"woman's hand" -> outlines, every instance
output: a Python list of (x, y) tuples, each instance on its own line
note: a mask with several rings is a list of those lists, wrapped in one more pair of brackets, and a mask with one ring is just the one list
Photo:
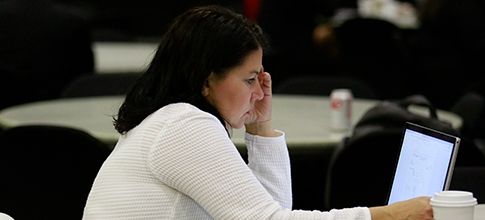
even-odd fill
[(262, 99), (258, 100), (254, 103), (254, 109), (251, 114), (251, 118), (245, 126), (248, 133), (262, 136), (273, 137), (280, 135), (275, 132), (271, 122), (272, 100), (272, 82), (270, 74), (266, 72), (264, 72), (264, 68), (261, 68), (260, 72), (258, 75), (258, 81), (262, 91), (263, 95)]
[(272, 102), (272, 82), (270, 74), (266, 72), (264, 72), (264, 68), (261, 68), (260, 72), (258, 75), (258, 81), (261, 88), (263, 94), (263, 98), (262, 99), (255, 102), (254, 107), (254, 114), (256, 114), (252, 117), (254, 118), (253, 122), (264, 122), (269, 121), (271, 120)]
[(387, 206), (377, 207), (370, 208), (371, 215), (373, 220), (433, 220), (433, 213), (432, 206), (428, 203), (430, 203), (430, 197), (418, 197), (416, 198), (399, 202), (397, 202)]

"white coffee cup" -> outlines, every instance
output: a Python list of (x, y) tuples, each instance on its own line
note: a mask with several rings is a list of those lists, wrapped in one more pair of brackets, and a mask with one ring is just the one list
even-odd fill
[(473, 197), (473, 193), (464, 191), (451, 190), (449, 191), (443, 191), (435, 193), (434, 197), (431, 199), (430, 203), (433, 207), (434, 220), (473, 220), (474, 216), (474, 208), (477, 204), (477, 200)]

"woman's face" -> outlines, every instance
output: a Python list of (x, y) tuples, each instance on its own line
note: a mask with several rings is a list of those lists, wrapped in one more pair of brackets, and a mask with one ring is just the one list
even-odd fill
[(203, 89), (203, 94), (210, 103), (215, 106), (221, 115), (229, 122), (232, 127), (237, 129), (242, 128), (249, 119), (250, 112), (254, 110), (254, 103), (262, 99), (264, 95), (258, 79), (258, 75), (262, 70), (262, 57), (263, 53), (261, 49), (259, 49), (248, 55), (244, 61), (243, 64), (232, 69), (224, 79), (219, 79), (213, 72), (208, 78)]

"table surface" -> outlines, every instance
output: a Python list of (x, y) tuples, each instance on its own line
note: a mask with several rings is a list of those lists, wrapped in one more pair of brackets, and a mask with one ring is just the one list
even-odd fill
[[(113, 127), (113, 118), (122, 102), (124, 97), (116, 96), (61, 99), (31, 103), (10, 107), (0, 111), (0, 127), (7, 128), (22, 125), (40, 124), (69, 126), (80, 129), (107, 143), (114, 144), (118, 139), (119, 135)], [(285, 132), (288, 147), (311, 147), (334, 146), (350, 132), (336, 132), (329, 128), (330, 114), (329, 98), (324, 96), (309, 96), (273, 95), (273, 110), (272, 114), (274, 127)], [(378, 101), (372, 100), (355, 99), (352, 106), (352, 120), (354, 125), (365, 112)], [(441, 120), (450, 121), (455, 128), (460, 128), (462, 121), (460, 117), (450, 112), (438, 110), (438, 116)], [(231, 130), (233, 142), (239, 147), (244, 147), (244, 129)], [(422, 114), (427, 114), (426, 109), (418, 108), (411, 108), (411, 110)]]
[(475, 205), (474, 220), (485, 220), (485, 204), (478, 204), (476, 207)]
[(138, 42), (134, 43), (130, 42), (94, 42), (92, 46), (95, 62), (95, 73), (122, 73), (143, 72), (147, 68), (155, 53), (158, 45), (157, 43), (148, 43)]

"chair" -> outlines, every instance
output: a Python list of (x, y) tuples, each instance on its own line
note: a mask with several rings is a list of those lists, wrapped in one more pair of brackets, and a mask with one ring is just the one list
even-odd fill
[(81, 219), (86, 200), (98, 171), (110, 152), (108, 147), (85, 132), (71, 128), (52, 126), (31, 125), (11, 128), (5, 131), (0, 137), (0, 175), (2, 179), (0, 183), (0, 210), (8, 214), (16, 220), (29, 219)]
[[(476, 145), (476, 146), (484, 156), (485, 160), (485, 143), (483, 138), (485, 133), (485, 98), (480, 94), (476, 92), (468, 92), (461, 96), (454, 104), (450, 111), (460, 116), (463, 120), (463, 125), (460, 132), (465, 140), (471, 142)], [(470, 153), (475, 154), (476, 151)]]
[(39, 86), (37, 85), (32, 85), (31, 81), (25, 79), (21, 73), (15, 70), (11, 67), (12, 65), (5, 63), (0, 60), (0, 74), (1, 78), (0, 83), (0, 110), (11, 106), (47, 99), (41, 95), (35, 94), (31, 91), (36, 91)]
[(392, 178), (400, 147), (401, 134), (394, 134), (383, 136), (375, 133), (366, 136), (363, 138), (351, 140), (348, 137), (341, 141), (332, 156), (327, 173), (325, 192), (324, 199), (325, 209), (329, 210), (333, 208), (346, 208), (360, 206), (366, 206), (368, 207), (385, 205), (390, 187), (392, 182)]
[(460, 190), (473, 192), (475, 198), (477, 198), (478, 202), (482, 204), (485, 203), (485, 167), (455, 167), (452, 178), (450, 186), (450, 190)]
[(484, 131), (480, 129), (480, 123), (482, 123), (483, 118), (483, 114), (485, 107), (485, 98), (481, 95), (475, 92), (471, 92), (463, 95), (459, 98), (457, 102), (455, 102), (450, 111), (462, 117), (463, 121), (463, 125), (461, 131), (462, 134), (472, 139), (474, 139), (479, 133)]
[(82, 76), (71, 81), (65, 88), (62, 92), (60, 96), (62, 98), (82, 97), (97, 96), (126, 95), (124, 94), (128, 93), (132, 85), (141, 75), (137, 73), (120, 73), (116, 74), (94, 74)]
[(275, 88), (274, 91), (275, 94), (290, 94), (313, 95), (329, 96), (333, 89), (342, 88), (347, 88), (352, 90), (353, 96), (357, 98), (370, 99), (376, 99), (378, 98), (372, 87), (366, 83), (355, 78), (343, 77), (310, 76), (302, 76), (288, 79), (284, 81)]

